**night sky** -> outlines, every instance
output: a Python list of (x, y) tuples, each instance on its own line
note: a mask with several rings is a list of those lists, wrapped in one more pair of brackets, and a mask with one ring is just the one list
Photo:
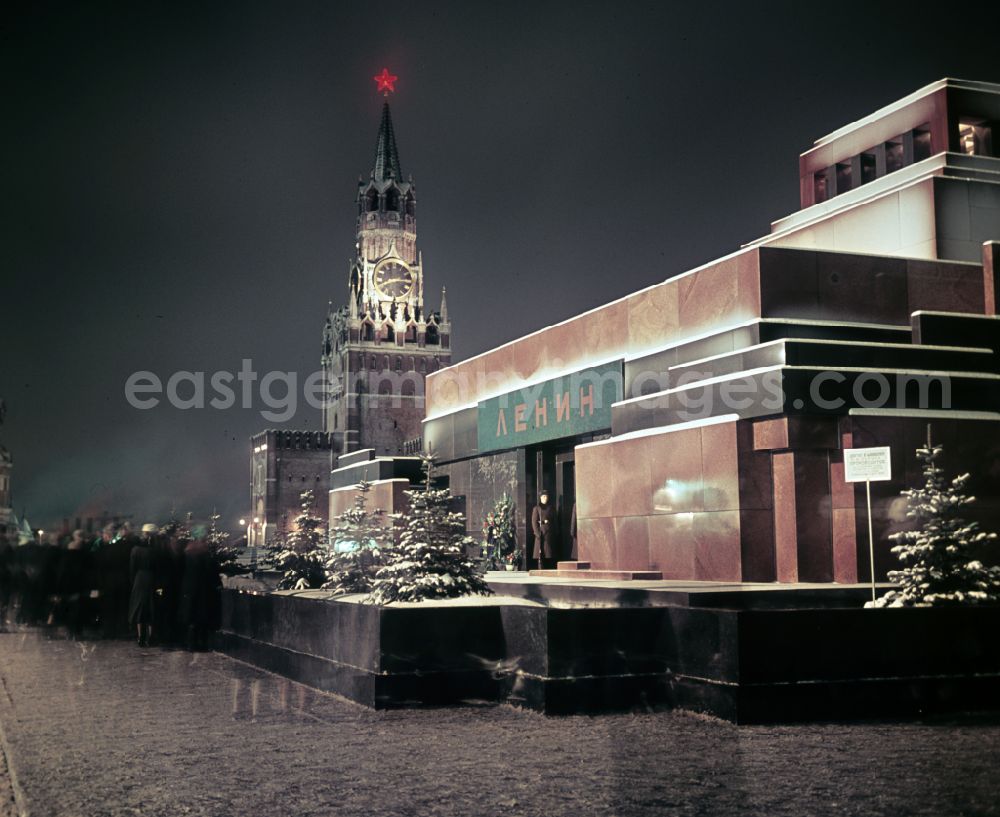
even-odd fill
[[(249, 434), (274, 425), (253, 409), (134, 410), (124, 399), (124, 381), (134, 371), (237, 371), (247, 357), (257, 372), (295, 371), (300, 381), (319, 367), (320, 339), (328, 301), (343, 302), (353, 244), (357, 178), (371, 169), (381, 103), (371, 77), (385, 66), (400, 77), (391, 105), (403, 172), (415, 178), (428, 301), (446, 284), (458, 360), (731, 252), (797, 208), (797, 157), (815, 139), (943, 76), (1000, 81), (996, 11), (944, 12), (934, 20), (907, 4), (621, 3), (370, 3), (20, 4), (6, 11), (2, 29), (3, 283), (0, 293), (0, 393), (10, 409), (0, 439), (14, 453), (14, 505), (39, 527), (108, 510), (161, 521), (172, 507), (204, 516), (216, 505), (230, 526), (249, 506)], [(319, 412), (303, 404), (288, 427), (319, 428)]]

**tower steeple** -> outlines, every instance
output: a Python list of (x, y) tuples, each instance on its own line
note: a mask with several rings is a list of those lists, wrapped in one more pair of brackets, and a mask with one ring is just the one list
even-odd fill
[[(332, 385), (329, 398), (324, 402), (323, 429), (332, 434), (337, 453), (372, 447), (379, 455), (403, 453), (404, 447), (421, 436), (423, 411), (417, 396), (424, 394), (421, 385), (426, 376), (451, 362), (449, 313), (444, 292), (441, 314), (425, 310), (423, 257), (417, 245), (416, 214), (416, 188), (412, 177), (403, 177), (389, 105), (383, 101), (371, 174), (358, 178), (355, 254), (351, 260), (348, 275), (348, 304), (332, 312), (325, 333), (322, 360), (326, 381)], [(374, 77), (380, 94), (393, 92), (397, 78), (386, 69)]]
[(372, 174), (372, 178), (378, 182), (384, 182), (391, 179), (402, 180), (402, 174), (399, 159), (391, 118), (389, 105), (387, 98), (383, 105), (381, 121), (378, 133), (375, 158)]

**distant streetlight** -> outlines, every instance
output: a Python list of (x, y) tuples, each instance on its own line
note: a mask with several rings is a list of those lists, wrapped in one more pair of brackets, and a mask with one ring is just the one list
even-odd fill
[(242, 527), (246, 525), (246, 521), (245, 518), (240, 518), (239, 523), (240, 526)]

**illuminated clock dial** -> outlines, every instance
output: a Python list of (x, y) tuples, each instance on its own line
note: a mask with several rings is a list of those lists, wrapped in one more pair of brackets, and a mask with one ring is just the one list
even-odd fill
[(374, 274), (374, 285), (383, 297), (395, 299), (404, 297), (411, 291), (414, 281), (414, 276), (412, 272), (404, 263), (397, 261), (386, 261), (377, 267)]

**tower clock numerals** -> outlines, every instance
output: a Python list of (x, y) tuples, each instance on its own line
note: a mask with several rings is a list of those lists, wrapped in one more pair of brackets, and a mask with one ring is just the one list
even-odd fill
[(413, 287), (414, 279), (413, 273), (406, 264), (398, 261), (388, 261), (379, 265), (374, 272), (374, 284), (379, 293), (384, 297), (393, 299), (405, 297)]

